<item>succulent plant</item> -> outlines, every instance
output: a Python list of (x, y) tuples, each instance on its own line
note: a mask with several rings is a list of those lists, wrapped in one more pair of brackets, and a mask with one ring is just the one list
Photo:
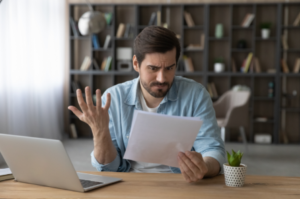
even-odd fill
[(236, 167), (240, 166), (241, 160), (243, 155), (244, 154), (239, 151), (235, 152), (236, 151), (232, 150), (232, 154), (231, 154), (226, 151), (227, 153), (227, 159), (230, 166)]

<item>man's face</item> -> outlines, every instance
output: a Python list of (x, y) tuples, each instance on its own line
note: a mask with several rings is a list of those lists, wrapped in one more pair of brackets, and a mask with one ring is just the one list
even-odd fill
[(165, 52), (167, 53), (155, 53), (145, 54), (145, 58), (142, 62), (139, 68), (137, 62), (135, 55), (133, 60), (135, 71), (139, 72), (141, 84), (146, 91), (152, 96), (156, 98), (163, 98), (167, 93), (171, 87), (175, 75), (176, 69), (176, 49), (175, 47), (170, 51)]

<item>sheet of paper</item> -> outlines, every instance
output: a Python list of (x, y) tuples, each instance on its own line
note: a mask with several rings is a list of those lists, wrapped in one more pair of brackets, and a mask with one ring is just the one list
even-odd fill
[(201, 118), (191, 117), (186, 117), (170, 116), (142, 111), (135, 110), (133, 118), (129, 141), (126, 151), (123, 158), (131, 160), (152, 163), (156, 163), (175, 167), (179, 167), (178, 165), (177, 158), (178, 152), (184, 152), (191, 149), (202, 124)]
[(8, 168), (4, 168), (6, 169), (0, 169), (0, 176), (12, 174), (11, 170)]

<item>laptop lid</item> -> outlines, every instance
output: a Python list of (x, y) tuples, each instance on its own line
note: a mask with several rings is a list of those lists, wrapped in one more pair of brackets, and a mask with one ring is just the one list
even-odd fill
[(0, 151), (17, 181), (64, 189), (82, 192), (92, 189), (90, 188), (83, 188), (78, 176), (81, 176), (86, 180), (94, 180), (102, 183), (99, 185), (91, 187), (96, 188), (115, 182), (119, 181), (122, 179), (95, 175), (81, 174), (77, 174), (71, 162), (69, 157), (64, 148), (62, 143), (58, 140), (38, 138), (1, 134), (0, 135)]

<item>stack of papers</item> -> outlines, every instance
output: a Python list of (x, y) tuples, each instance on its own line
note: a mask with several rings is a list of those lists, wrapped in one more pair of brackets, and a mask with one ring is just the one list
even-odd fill
[(177, 159), (178, 153), (181, 152), (190, 151), (202, 124), (202, 122), (199, 117), (188, 117), (170, 116), (142, 111), (135, 111), (133, 117), (129, 141), (126, 151), (123, 158), (131, 160), (144, 162), (161, 164), (175, 167), (179, 167)]
[(0, 169), (0, 181), (2, 181), (12, 179), (14, 178), (10, 169), (8, 168), (4, 169)]

